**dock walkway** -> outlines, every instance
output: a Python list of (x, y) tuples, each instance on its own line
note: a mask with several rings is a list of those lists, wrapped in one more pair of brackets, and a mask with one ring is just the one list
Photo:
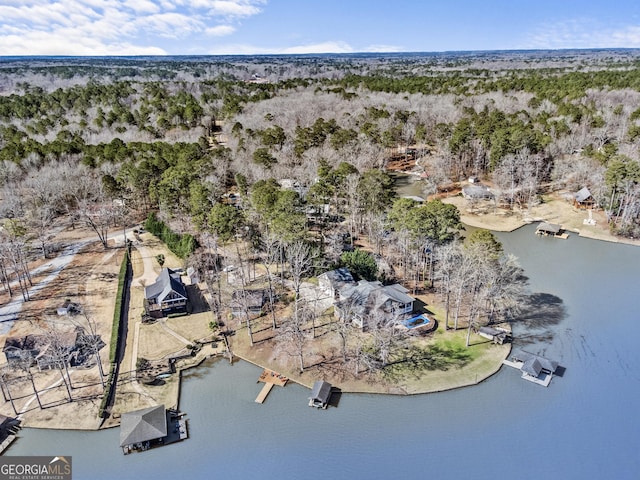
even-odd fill
[(16, 435), (11, 434), (7, 436), (7, 437), (0, 445), (0, 454), (1, 454), (17, 439)]
[(264, 369), (257, 382), (262, 382), (265, 384), (255, 400), (256, 403), (262, 404), (274, 386), (275, 385), (282, 386), (284, 387), (288, 381), (288, 378), (273, 371), (266, 369)]

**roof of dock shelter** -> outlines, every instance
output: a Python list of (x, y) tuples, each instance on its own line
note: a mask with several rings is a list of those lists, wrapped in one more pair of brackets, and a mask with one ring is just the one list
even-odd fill
[(556, 234), (560, 232), (561, 226), (556, 224), (552, 224), (547, 222), (541, 222), (538, 226), (536, 230), (541, 231), (548, 232)]
[(524, 363), (520, 369), (524, 372), (530, 375), (537, 376), (544, 370), (553, 373), (558, 367), (558, 362), (546, 358), (541, 356), (525, 352), (519, 352), (513, 356)]
[(167, 435), (167, 417), (164, 404), (157, 406), (130, 412), (123, 413), (121, 417), (120, 436), (120, 446), (131, 445), (161, 438)]
[(320, 380), (314, 383), (311, 394), (310, 399), (319, 401), (323, 403), (328, 403), (331, 395), (332, 386), (330, 383)]

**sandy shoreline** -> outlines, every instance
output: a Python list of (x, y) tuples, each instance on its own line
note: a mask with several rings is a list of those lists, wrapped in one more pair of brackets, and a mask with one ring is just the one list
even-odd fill
[(442, 199), (443, 203), (453, 204), (459, 209), (462, 223), (475, 228), (481, 228), (501, 232), (511, 232), (526, 225), (542, 221), (561, 225), (564, 230), (577, 234), (582, 237), (598, 240), (635, 245), (640, 245), (640, 240), (614, 236), (610, 232), (604, 210), (592, 210), (592, 218), (596, 221), (596, 225), (588, 225), (583, 222), (589, 218), (589, 212), (575, 207), (562, 197), (562, 191), (544, 197), (543, 203), (533, 207), (529, 213), (522, 211), (508, 211), (494, 208), (490, 201), (471, 210), (466, 199), (459, 195)]

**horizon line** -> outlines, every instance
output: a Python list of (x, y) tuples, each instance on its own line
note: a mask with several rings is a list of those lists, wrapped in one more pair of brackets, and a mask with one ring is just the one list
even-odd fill
[(205, 53), (197, 54), (146, 54), (124, 55), (77, 55), (55, 54), (11, 55), (0, 55), (0, 59), (14, 59), (27, 58), (50, 59), (95, 58), (143, 58), (200, 57), (294, 57), (317, 56), (340, 56), (373, 55), (377, 56), (388, 55), (392, 56), (409, 55), (485, 54), (490, 53), (525, 53), (548, 52), (578, 52), (601, 51), (640, 51), (640, 47), (577, 47), (575, 48), (538, 48), (504, 49), (458, 50), (424, 51), (388, 51), (332, 52), (286, 53), (243, 53), (209, 54)]

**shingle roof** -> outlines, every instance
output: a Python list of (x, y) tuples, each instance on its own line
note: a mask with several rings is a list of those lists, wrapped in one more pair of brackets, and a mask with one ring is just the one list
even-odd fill
[(561, 227), (560, 225), (553, 224), (545, 222), (541, 222), (537, 227), (537, 231), (541, 231), (550, 232), (556, 234), (560, 231)]
[(514, 355), (514, 357), (523, 362), (521, 370), (531, 375), (538, 376), (542, 370), (545, 370), (553, 373), (558, 367), (558, 362), (546, 358), (541, 356), (525, 352), (520, 352)]
[(588, 188), (584, 187), (575, 194), (575, 198), (577, 202), (583, 202), (592, 196)]
[(345, 299), (337, 305), (343, 305), (350, 302), (352, 311), (362, 314), (370, 313), (384, 305), (389, 300), (396, 303), (407, 304), (415, 300), (407, 294), (408, 290), (398, 284), (383, 286), (381, 282), (377, 281), (370, 282), (362, 280), (355, 284), (349, 284), (340, 290), (340, 296)]
[(187, 295), (185, 287), (180, 278), (180, 274), (168, 268), (163, 268), (155, 283), (145, 288), (145, 299), (156, 299), (157, 303), (161, 303), (164, 298), (172, 291), (177, 293), (186, 299)]
[(321, 380), (315, 382), (312, 389), (311, 396), (308, 398), (311, 400), (315, 400), (324, 403), (328, 403), (331, 396), (332, 385), (329, 383)]
[(349, 283), (354, 283), (353, 276), (347, 268), (342, 267), (342, 268), (337, 269), (323, 273), (318, 277), (325, 277), (335, 289)]
[(123, 413), (121, 417), (120, 438), (120, 446), (130, 445), (157, 439), (167, 436), (167, 424), (166, 411), (164, 405), (157, 406), (131, 412)]

